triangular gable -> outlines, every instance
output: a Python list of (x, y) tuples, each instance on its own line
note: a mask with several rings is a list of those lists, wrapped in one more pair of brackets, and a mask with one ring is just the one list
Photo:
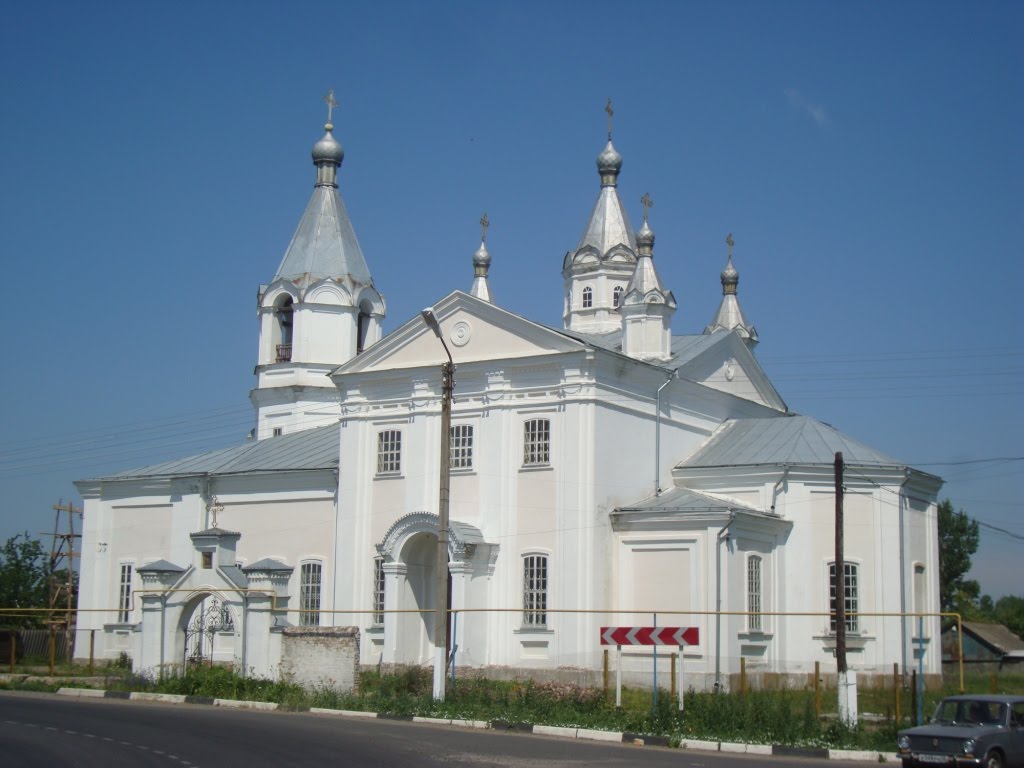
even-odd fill
[(678, 377), (785, 412), (787, 406), (745, 343), (736, 332), (711, 334), (709, 343), (698, 353), (678, 368)]
[[(461, 291), (455, 291), (432, 307), (456, 365), (473, 361), (524, 358), (575, 351), (585, 348), (584, 344)], [(361, 354), (336, 369), (335, 375), (382, 370), (389, 370), (439, 365), (446, 357), (438, 339), (420, 316), (416, 316)]]

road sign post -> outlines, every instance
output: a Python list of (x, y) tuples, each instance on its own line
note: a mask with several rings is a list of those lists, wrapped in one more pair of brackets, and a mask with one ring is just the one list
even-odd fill
[(616, 707), (621, 708), (621, 651), (623, 645), (640, 646), (675, 645), (679, 647), (680, 660), (679, 665), (679, 710), (683, 711), (684, 701), (683, 653), (686, 646), (699, 644), (699, 629), (695, 627), (658, 627), (600, 627), (600, 645), (616, 645), (617, 650), (616, 667)]

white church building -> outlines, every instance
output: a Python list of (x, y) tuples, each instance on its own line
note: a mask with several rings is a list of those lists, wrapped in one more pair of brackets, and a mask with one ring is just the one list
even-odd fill
[[(338, 191), (337, 176), (344, 154), (330, 124), (311, 152), (317, 173), (313, 194), (274, 276), (260, 289), (254, 437), (241, 445), (76, 483), (85, 506), (76, 657), (130, 655), (135, 669), (149, 673), (200, 659), (234, 663), (239, 670), (269, 677), (280, 673), (283, 630), (293, 626), (357, 627), (362, 665), (432, 664), (441, 461), (450, 466), (449, 589), (451, 658), (456, 667), (510, 674), (595, 674), (602, 669), (601, 626), (685, 626), (698, 628), (699, 641), (684, 650), (685, 667), (696, 688), (727, 681), (743, 663), (751, 673), (799, 674), (835, 671), (835, 599), (844, 600), (849, 668), (866, 674), (921, 664), (927, 674), (941, 672), (938, 616), (900, 617), (938, 612), (937, 479), (848, 437), (829, 425), (790, 411), (754, 356), (758, 333), (740, 309), (730, 236), (719, 309), (706, 327), (685, 335), (673, 331), (676, 300), (659, 278), (646, 200), (642, 226), (634, 231), (616, 188), (623, 161), (610, 140), (596, 161), (601, 186), (581, 239), (565, 256), (563, 326), (550, 328), (504, 309), (491, 297), (486, 232), (473, 258), (471, 290), (426, 297), (456, 366), (449, 455), (441, 456), (443, 346), (415, 307), (402, 310), (409, 319), (385, 336), (385, 306)], [(845, 559), (835, 567), (835, 452), (844, 457)], [(652, 648), (624, 648), (623, 666), (637, 676), (651, 669)]]

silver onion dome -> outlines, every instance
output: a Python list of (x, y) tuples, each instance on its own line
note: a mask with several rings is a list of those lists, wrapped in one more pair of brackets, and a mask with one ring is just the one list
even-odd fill
[(491, 257), (485, 245), (482, 241), (481, 244), (473, 256), (473, 264), (477, 275), (481, 274), (486, 275), (491, 262)]
[(737, 294), (737, 288), (739, 280), (738, 272), (733, 265), (730, 254), (725, 268), (721, 273), (721, 282), (723, 289), (723, 295)]
[(330, 122), (325, 125), (326, 134), (314, 145), (312, 152), (312, 157), (314, 164), (318, 164), (322, 162), (328, 162), (340, 165), (344, 157), (344, 150), (338, 141), (332, 135), (333, 126)]
[(639, 251), (644, 255), (651, 255), (655, 240), (655, 233), (649, 226), (645, 219), (641, 228), (636, 235), (636, 240)]
[(622, 165), (622, 156), (616, 151), (610, 139), (605, 148), (598, 156), (596, 161), (599, 174), (600, 174), (603, 186), (616, 185), (616, 177), (620, 173)]

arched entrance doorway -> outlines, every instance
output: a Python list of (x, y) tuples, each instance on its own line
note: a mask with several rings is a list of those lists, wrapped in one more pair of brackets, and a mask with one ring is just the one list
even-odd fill
[[(419, 664), (431, 661), (433, 656), (436, 609), (435, 590), (436, 579), (437, 537), (434, 533), (420, 532), (408, 537), (399, 551), (397, 560), (404, 569), (405, 578), (395, 584), (402, 591), (398, 596), (398, 602), (404, 612), (397, 614), (396, 631), (396, 661), (400, 663)], [(451, 607), (451, 576), (449, 572), (446, 606)]]
[(184, 663), (186, 667), (215, 664), (233, 664), (236, 660), (236, 642), (237, 634), (234, 614), (231, 607), (224, 604), (218, 596), (213, 594), (206, 594), (196, 600), (191, 613), (183, 612), (184, 619)]

